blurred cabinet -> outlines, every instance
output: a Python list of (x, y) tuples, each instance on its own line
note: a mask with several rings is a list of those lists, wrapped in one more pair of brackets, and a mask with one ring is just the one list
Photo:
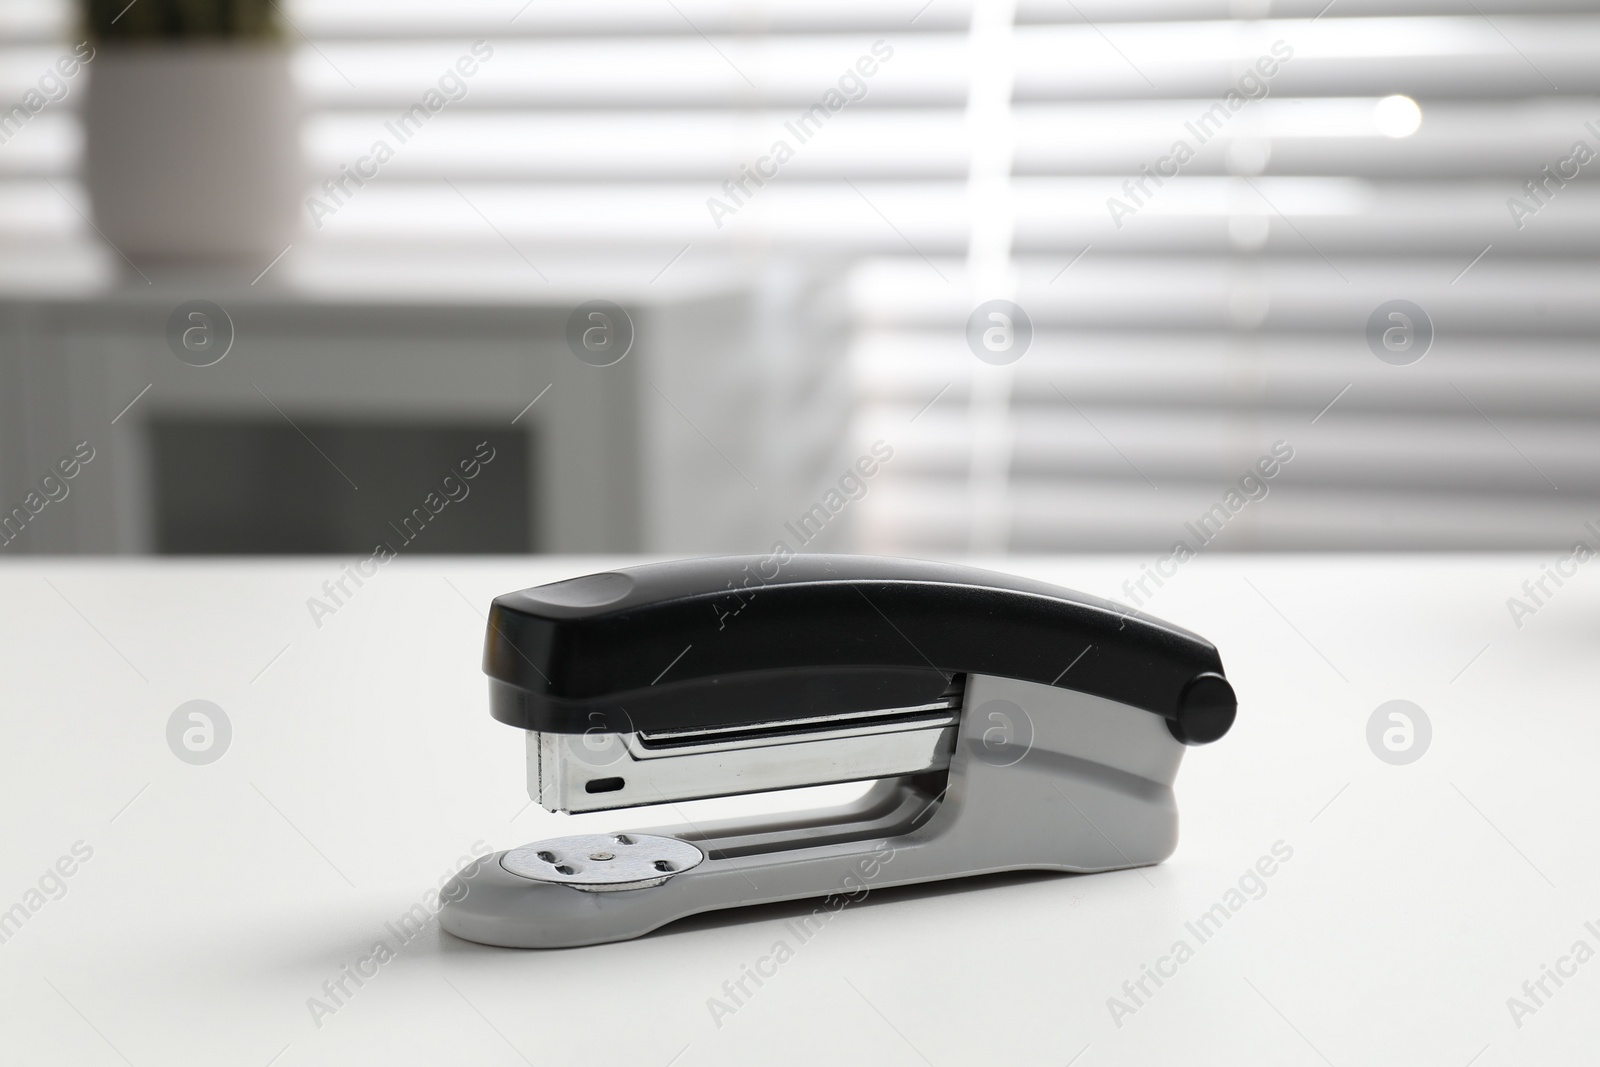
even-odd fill
[[(103, 291), (0, 301), (0, 514), (23, 506), (29, 522), (0, 552), (150, 552), (176, 543), (158, 510), (158, 485), (170, 505), (173, 478), (232, 479), (185, 492), (228, 494), (242, 507), (269, 498), (300, 509), (352, 508), (362, 478), (336, 461), (335, 452), (369, 468), (439, 452), (380, 444), (413, 426), (417, 437), (453, 442), (482, 428), (522, 444), (516, 486), (497, 484), (492, 512), (524, 529), (522, 550), (562, 552), (706, 552), (766, 550), (794, 502), (810, 498), (841, 452), (849, 415), (843, 313), (826, 273), (776, 268), (721, 283), (601, 294), (622, 308), (634, 334), (621, 361), (601, 367), (576, 357), (567, 337), (574, 311), (598, 294), (579, 289), (487, 300), (417, 294), (334, 295), (163, 281)], [(199, 367), (177, 357), (167, 335), (174, 313), (200, 299), (224, 309), (232, 345), (217, 363)], [(193, 456), (211, 440), (238, 443), (274, 429), (280, 454), (301, 438), (294, 475), (221, 456)], [(95, 451), (59, 500), (39, 504), (41, 480), (82, 441)], [(449, 467), (418, 476), (439, 481)]]

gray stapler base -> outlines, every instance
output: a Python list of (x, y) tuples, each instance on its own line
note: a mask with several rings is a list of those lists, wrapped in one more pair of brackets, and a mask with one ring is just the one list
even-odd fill
[(450, 934), (487, 945), (534, 948), (573, 947), (635, 938), (685, 916), (755, 904), (831, 896), (857, 898), (872, 889), (1016, 870), (1099, 872), (1161, 863), (1177, 842), (1177, 815), (1172, 786), (1184, 749), (1156, 714), (1074, 691), (1010, 679), (975, 675), (968, 677), (961, 726), (943, 794), (930, 793), (925, 782), (884, 779), (848, 808), (779, 820), (743, 820), (638, 831), (690, 840), (708, 853), (704, 862), (653, 887), (617, 892), (590, 892), (510, 874), (498, 853), (459, 873), (445, 888), (441, 924)]

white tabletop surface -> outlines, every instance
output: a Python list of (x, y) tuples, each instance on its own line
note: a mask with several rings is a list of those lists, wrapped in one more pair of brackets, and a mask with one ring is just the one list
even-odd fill
[[(1569, 956), (1579, 940), (1600, 952), (1600, 861), (1596, 854), (1600, 574), (1581, 569), (1517, 628), (1505, 603), (1554, 556), (1334, 557), (1211, 555), (1186, 564), (1148, 608), (1215, 641), (1242, 702), (1237, 726), (1221, 743), (1190, 751), (1177, 781), (1183, 836), (1174, 857), (1156, 868), (1091, 876), (1025, 875), (877, 892), (843, 910), (732, 1013), (714, 1019), (708, 1001), (783, 939), (807, 903), (693, 919), (632, 942), (550, 952), (484, 948), (429, 927), (403, 946), (388, 928), (479, 843), (498, 849), (557, 834), (676, 821), (660, 810), (557, 817), (527, 803), (520, 735), (489, 718), (479, 665), (484, 609), (496, 593), (615, 565), (602, 559), (396, 560), (317, 628), (305, 604), (341, 562), (7, 561), (0, 569), (0, 803), (0, 910), (24, 906), (0, 949), (0, 1061), (9, 1064), (634, 1064), (1255, 1064), (1552, 1064), (1592, 1062), (1600, 1043), (1600, 961)], [(1365, 739), (1373, 710), (1397, 697), (1424, 708), (1434, 732), (1425, 756), (1403, 767), (1379, 761)], [(177, 706), (199, 698), (224, 708), (234, 736), (220, 761), (195, 767), (168, 750), (166, 724)], [(977, 561), (1105, 596), (1147, 560), (1107, 556)], [(1278, 843), (1293, 855), (1203, 944), (1187, 928)], [(331, 1013), (314, 1018), (307, 1001), (383, 939), (396, 955)], [(1119, 1019), (1107, 1004), (1181, 939), (1193, 955)], [(1522, 989), (1548, 965), (1570, 973), (1534, 1003)], [(751, 799), (702, 803), (738, 811)]]

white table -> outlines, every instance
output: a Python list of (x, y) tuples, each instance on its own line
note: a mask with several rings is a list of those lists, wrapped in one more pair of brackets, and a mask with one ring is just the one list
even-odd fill
[[(499, 592), (615, 565), (602, 559), (396, 560), (317, 629), (305, 605), (339, 562), (8, 562), (0, 567), (4, 667), (0, 908), (41, 903), (0, 946), (0, 1062), (91, 1064), (520, 1064), (994, 1063), (1555, 1064), (1594, 1057), (1600, 961), (1588, 960), (1517, 1027), (1506, 1004), (1581, 939), (1600, 950), (1600, 864), (1596, 858), (1600, 573), (1583, 569), (1517, 630), (1504, 602), (1540, 570), (1540, 557), (1214, 557), (1189, 562), (1149, 608), (1216, 641), (1242, 701), (1237, 727), (1219, 744), (1191, 751), (1177, 783), (1184, 828), (1177, 854), (1159, 868), (1082, 877), (1027, 875), (875, 893), (845, 909), (718, 1027), (707, 1005), (811, 908), (803, 903), (690, 920), (636, 941), (554, 953), (483, 948), (428, 927), (316, 1026), (306, 1002), (361, 957), (478, 842), (497, 849), (556, 834), (672, 821), (659, 811), (561, 817), (527, 805), (519, 735), (488, 717), (479, 663), (484, 607)], [(1434, 725), (1431, 749), (1406, 767), (1381, 763), (1365, 742), (1368, 716), (1392, 697), (1416, 701)], [(232, 746), (217, 763), (192, 767), (173, 756), (164, 733), (173, 709), (194, 698), (215, 701), (232, 721)], [(1099, 594), (1113, 594), (1143, 559), (1097, 557), (1002, 560), (992, 564)], [(1294, 853), (1203, 945), (1187, 929), (1280, 840)], [(1194, 954), (1117, 1026), (1107, 1004), (1181, 938)], [(26, 894), (79, 841), (93, 850), (54, 900)], [(727, 811), (762, 801), (710, 802)]]

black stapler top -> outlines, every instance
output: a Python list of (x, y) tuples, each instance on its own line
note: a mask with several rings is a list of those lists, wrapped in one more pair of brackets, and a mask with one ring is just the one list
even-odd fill
[(928, 706), (945, 699), (968, 673), (1009, 678), (1088, 693), (1161, 716), (1177, 740), (1200, 745), (1222, 737), (1233, 723), (1237, 704), (1214, 645), (1186, 630), (1103, 600), (1045, 583), (952, 564), (890, 558), (819, 554), (691, 559), (604, 572), (502, 595), (491, 606), (484, 659), (494, 718), (526, 730), (567, 734), (594, 731), (660, 733), (791, 720), (808, 716)]

